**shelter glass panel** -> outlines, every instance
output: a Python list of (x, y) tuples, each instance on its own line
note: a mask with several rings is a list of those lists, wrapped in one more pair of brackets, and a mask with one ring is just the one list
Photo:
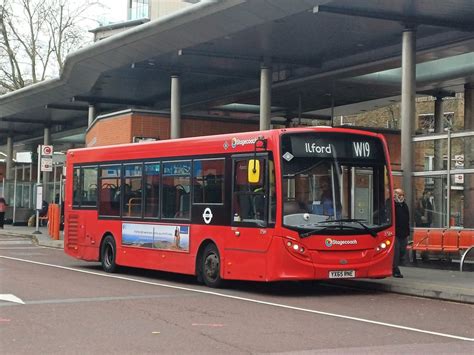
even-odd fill
[(468, 136), (470, 137), (453, 138), (451, 141), (451, 169), (474, 169), (474, 136)]
[(426, 171), (447, 170), (447, 139), (441, 139), (439, 140), (435, 140), (414, 142), (414, 171)]
[(446, 176), (432, 176), (414, 177), (414, 200), (413, 213), (412, 213), (414, 220), (411, 224), (416, 227), (427, 228), (441, 228), (446, 227), (447, 203), (447, 181)]
[(469, 228), (474, 228), (474, 174), (452, 174), (451, 177), (450, 211), (450, 226)]

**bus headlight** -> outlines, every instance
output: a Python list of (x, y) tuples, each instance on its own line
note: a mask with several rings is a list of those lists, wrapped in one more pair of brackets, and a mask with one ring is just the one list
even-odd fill
[(387, 250), (390, 245), (391, 245), (391, 241), (388, 239), (387, 239), (383, 241), (375, 248), (376, 253), (378, 253)]

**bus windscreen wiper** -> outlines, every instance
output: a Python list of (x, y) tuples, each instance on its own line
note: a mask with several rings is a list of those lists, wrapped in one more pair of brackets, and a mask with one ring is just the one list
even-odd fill
[[(319, 228), (310, 230), (301, 234), (300, 233), (300, 237), (304, 238), (317, 233), (321, 233), (327, 230), (332, 229), (338, 229), (342, 230), (345, 228), (353, 229), (361, 231), (359, 230), (361, 229), (353, 226), (340, 224), (333, 224), (335, 225), (322, 226)], [(331, 222), (335, 222), (333, 221), (326, 221), (322, 222), (319, 223)], [(335, 221), (338, 222), (339, 220)]]
[(366, 224), (363, 223), (364, 220), (362, 219), (338, 219), (334, 220), (328, 220), (321, 223), (334, 222), (352, 222), (357, 223), (361, 226), (362, 226), (364, 230), (368, 232), (372, 237), (376, 237), (377, 235), (377, 233), (369, 228)]
[(304, 238), (317, 233), (321, 233), (321, 232), (325, 231), (334, 227), (340, 227), (338, 226), (326, 226), (317, 229), (313, 229), (309, 231), (305, 232), (301, 234), (300, 235), (301, 238)]

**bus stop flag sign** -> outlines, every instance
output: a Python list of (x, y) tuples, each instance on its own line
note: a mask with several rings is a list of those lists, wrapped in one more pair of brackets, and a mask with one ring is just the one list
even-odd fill
[(53, 146), (51, 145), (41, 145), (41, 156), (52, 156), (53, 154)]
[(42, 145), (40, 146), (41, 170), (43, 172), (51, 172), (53, 169), (53, 161), (52, 157), (53, 153), (53, 146), (51, 145)]
[(44, 172), (51, 172), (53, 169), (53, 159), (48, 157), (42, 157), (41, 160), (41, 171)]

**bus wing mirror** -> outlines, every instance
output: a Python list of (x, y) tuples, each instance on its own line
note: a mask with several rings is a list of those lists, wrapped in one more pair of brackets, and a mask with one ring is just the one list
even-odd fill
[(256, 159), (250, 159), (248, 163), (248, 183), (258, 183), (260, 180), (260, 161)]

